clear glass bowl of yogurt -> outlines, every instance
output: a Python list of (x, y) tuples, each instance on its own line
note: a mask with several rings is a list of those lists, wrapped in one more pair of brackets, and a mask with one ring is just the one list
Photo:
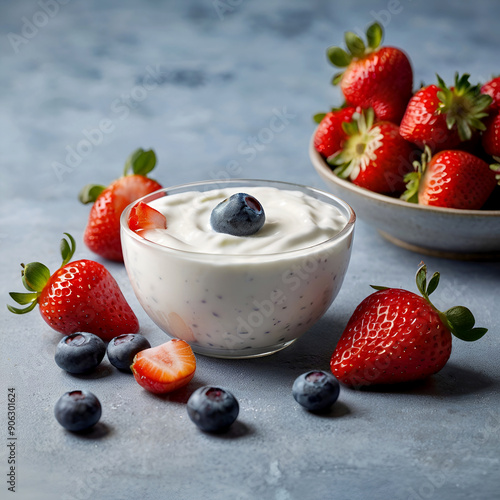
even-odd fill
[[(308, 330), (319, 320), (331, 305), (340, 290), (350, 259), (355, 221), (355, 214), (349, 205), (334, 195), (310, 187), (278, 181), (235, 179), (224, 181), (207, 181), (170, 187), (146, 196), (130, 205), (121, 215), (121, 235), (125, 266), (135, 294), (145, 311), (160, 328), (172, 337), (187, 341), (196, 353), (220, 358), (246, 358), (268, 355), (287, 347)], [(217, 204), (234, 193), (246, 193), (257, 199), (264, 208), (266, 219), (263, 227), (252, 236), (234, 236), (214, 231), (210, 223), (210, 214)], [(136, 233), (127, 226), (131, 208), (141, 200), (166, 215), (168, 229), (152, 229)]]

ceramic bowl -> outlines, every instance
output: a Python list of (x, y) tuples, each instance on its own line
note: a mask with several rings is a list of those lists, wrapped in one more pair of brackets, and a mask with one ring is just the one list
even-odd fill
[(328, 164), (315, 149), (311, 138), (309, 149), (310, 160), (317, 172), (333, 193), (343, 199), (352, 206), (359, 218), (374, 226), (384, 238), (401, 247), (421, 253), (440, 257), (469, 260), (500, 260), (500, 210), (461, 210), (427, 206), (410, 203), (389, 196), (378, 194), (357, 186), (335, 175)]
[[(341, 287), (351, 254), (355, 215), (349, 205), (332, 194), (309, 187), (283, 182), (247, 180), (201, 182), (168, 188), (144, 197), (124, 210), (121, 220), (121, 236), (125, 265), (136, 296), (147, 313), (159, 327), (171, 336), (187, 341), (196, 353), (222, 358), (240, 358), (261, 356), (273, 353), (288, 346), (309, 329), (329, 308)], [(297, 250), (255, 255), (214, 254), (171, 248), (143, 238), (128, 227), (128, 215), (133, 205), (139, 201), (148, 203), (162, 196), (188, 192), (228, 188), (237, 192), (244, 188), (250, 193), (253, 186), (268, 186), (284, 190), (299, 191), (337, 208), (345, 222), (339, 233), (320, 243)]]

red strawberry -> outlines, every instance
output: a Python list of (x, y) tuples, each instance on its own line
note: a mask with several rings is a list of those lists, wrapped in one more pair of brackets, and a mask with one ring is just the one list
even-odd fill
[(170, 392), (188, 384), (193, 377), (196, 369), (196, 360), (193, 352), (190, 346), (185, 341), (177, 339), (172, 339), (164, 344), (141, 351), (135, 356), (131, 368), (137, 383), (152, 393), (162, 394)]
[(500, 76), (495, 78), (484, 84), (481, 88), (481, 93), (489, 95), (492, 99), (492, 102), (490, 106), (490, 109), (500, 110)]
[(374, 114), (371, 108), (362, 113), (357, 120), (343, 124), (347, 137), (342, 149), (337, 154), (330, 157), (327, 162), (334, 167), (334, 173), (343, 178), (348, 178), (356, 185), (378, 193), (401, 193), (405, 188), (404, 176), (413, 169), (411, 160), (414, 153), (414, 147), (400, 136), (398, 126), (393, 123), (385, 121), (374, 123)]
[[(124, 176), (114, 181), (107, 187), (96, 185), (87, 185), (82, 189), (79, 198), (82, 203), (93, 203), (84, 235), (84, 242), (90, 250), (107, 259), (122, 262), (123, 260), (120, 236), (120, 216), (124, 209), (131, 203), (139, 198), (162, 188), (161, 184), (145, 176), (155, 167), (156, 157), (154, 151), (138, 149), (128, 159), (125, 166)], [(127, 174), (131, 169), (133, 174)]]
[(341, 89), (348, 105), (359, 106), (364, 109), (372, 107), (379, 120), (389, 121), (399, 124), (407, 105), (412, 95), (413, 75), (411, 65), (408, 58), (404, 52), (397, 48), (391, 47), (379, 47), (383, 36), (383, 30), (380, 24), (374, 23), (366, 31), (368, 48), (359, 36), (351, 32), (345, 32), (345, 41), (349, 53), (338, 47), (331, 47), (327, 49), (327, 57), (334, 66), (346, 68), (343, 72), (335, 75), (333, 79), (333, 84), (341, 83)]
[(460, 209), (469, 209), (473, 210), (482, 208), (494, 189), (496, 184), (495, 174), (487, 163), (474, 155), (461, 150), (452, 150), (442, 151), (432, 156), (430, 149), (426, 148), (420, 163), (415, 162), (417, 170), (406, 176), (407, 188), (406, 192), (402, 195), (402, 199), (420, 204)]
[(469, 74), (464, 74), (460, 79), (457, 72), (455, 76), (455, 86), (449, 89), (438, 75), (438, 86), (434, 85), (423, 87), (410, 100), (400, 126), (400, 133), (407, 140), (423, 148), (427, 145), (434, 152), (456, 148), (461, 142), (470, 140), (475, 130), (486, 130), (482, 119), (488, 115), (486, 111), (492, 100), (490, 96), (480, 93), (479, 85), (473, 86), (468, 82)]
[(485, 152), (490, 155), (496, 157), (500, 156), (500, 110), (496, 110), (487, 118), (486, 123), (486, 129), (482, 135), (482, 145)]
[(70, 243), (64, 238), (61, 242), (62, 265), (52, 276), (46, 266), (36, 261), (23, 266), (22, 282), (29, 293), (10, 293), (11, 298), (21, 305), (30, 305), (22, 310), (8, 305), (10, 312), (21, 314), (31, 311), (39, 303), (41, 316), (53, 329), (65, 335), (77, 332), (90, 332), (107, 341), (121, 334), (138, 332), (139, 326), (137, 318), (126, 301), (117, 283), (102, 264), (88, 260), (81, 260), (70, 262), (75, 249), (75, 242), (71, 235), (65, 233)]
[(315, 116), (315, 120), (320, 120), (319, 125), (314, 136), (314, 147), (325, 159), (336, 153), (341, 149), (343, 143), (348, 136), (342, 127), (342, 122), (350, 122), (356, 110), (354, 107), (347, 107), (345, 108), (335, 109), (325, 114), (319, 114)]
[(152, 229), (167, 229), (167, 224), (166, 217), (160, 212), (143, 202), (138, 202), (130, 211), (128, 222), (129, 228), (134, 231), (139, 233), (143, 230)]
[(418, 271), (416, 276), (417, 286), (423, 297), (402, 289), (375, 287), (378, 291), (370, 295), (359, 304), (349, 321), (336, 347), (331, 359), (331, 371), (344, 384), (355, 387), (367, 385), (400, 383), (424, 378), (437, 372), (443, 368), (450, 356), (452, 345), (451, 333), (463, 340), (472, 341), (481, 338), (486, 332), (486, 328), (474, 328), (475, 320), (470, 310), (462, 306), (454, 307), (443, 313), (437, 310), (429, 300), (429, 296), (439, 284), (439, 273), (434, 273), (427, 287), (425, 264)]

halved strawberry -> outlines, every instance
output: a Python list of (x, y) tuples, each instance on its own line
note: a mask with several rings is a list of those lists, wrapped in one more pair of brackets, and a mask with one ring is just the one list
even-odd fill
[(143, 230), (152, 229), (167, 229), (167, 221), (165, 216), (160, 212), (143, 202), (138, 202), (130, 211), (128, 222), (129, 228), (134, 231), (139, 233)]
[[(82, 203), (93, 203), (89, 216), (88, 223), (84, 233), (84, 242), (90, 250), (107, 259), (122, 262), (123, 260), (120, 236), (120, 216), (124, 209), (132, 202), (163, 187), (154, 180), (146, 176), (156, 165), (156, 156), (153, 150), (145, 151), (139, 148), (127, 159), (123, 176), (113, 182), (107, 187), (99, 185), (86, 185), (80, 193), (79, 198)], [(133, 173), (129, 174), (130, 169)]]
[(141, 351), (135, 356), (131, 368), (137, 382), (144, 388), (152, 393), (161, 394), (167, 393), (175, 390), (188, 384), (193, 377), (196, 369), (196, 359), (190, 346), (185, 341), (177, 339), (173, 339), (161, 345)]

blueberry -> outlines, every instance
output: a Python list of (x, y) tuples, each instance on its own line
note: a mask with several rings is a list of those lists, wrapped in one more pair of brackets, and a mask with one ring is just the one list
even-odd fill
[(101, 405), (98, 399), (92, 392), (76, 390), (63, 394), (57, 402), (54, 409), (54, 413), (57, 420), (63, 427), (71, 431), (81, 431), (90, 428), (98, 422), (101, 416), (102, 410)]
[(85, 373), (94, 369), (101, 363), (106, 351), (106, 347), (103, 341), (95, 335), (90, 333), (76, 333), (63, 337), (57, 345), (55, 356), (55, 360), (58, 366), (69, 373), (78, 374)]
[(216, 432), (226, 430), (237, 418), (239, 411), (239, 404), (235, 397), (228, 391), (218, 387), (205, 386), (198, 389), (191, 395), (187, 403), (187, 411), (190, 418), (200, 429), (206, 432)]
[(136, 354), (141, 351), (150, 348), (151, 346), (148, 340), (142, 334), (123, 334), (112, 339), (109, 343), (107, 349), (107, 355), (111, 364), (120, 370), (131, 372), (130, 367)]
[(296, 401), (305, 408), (312, 411), (318, 411), (327, 409), (338, 399), (340, 388), (338, 381), (332, 374), (322, 371), (310, 371), (299, 376), (294, 382), (292, 389), (292, 393)]
[(265, 215), (263, 207), (257, 199), (245, 193), (237, 193), (219, 203), (212, 211), (210, 221), (212, 228), (217, 232), (224, 233), (236, 236), (248, 236), (254, 234), (261, 229), (265, 221)]

